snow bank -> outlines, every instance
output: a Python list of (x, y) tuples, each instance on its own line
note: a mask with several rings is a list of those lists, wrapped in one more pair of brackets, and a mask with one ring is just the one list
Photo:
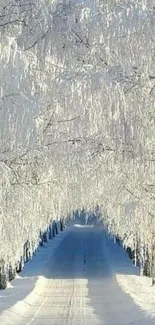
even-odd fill
[(60, 244), (63, 240), (68, 235), (72, 228), (68, 227), (56, 237), (39, 250), (39, 251), (30, 262), (27, 263), (23, 271), (12, 281), (10, 286), (4, 291), (0, 292), (0, 323), (4, 325), (18, 324), (18, 321), (21, 321), (21, 315), (26, 315), (26, 312), (29, 307), (35, 300), (37, 295), (41, 294), (43, 288), (49, 280), (47, 276), (48, 272), (49, 262), (53, 255), (56, 249)]
[(116, 278), (119, 284), (123, 291), (130, 295), (137, 305), (150, 316), (155, 317), (155, 286), (152, 286), (151, 279), (146, 277), (135, 275), (130, 275), (116, 274)]

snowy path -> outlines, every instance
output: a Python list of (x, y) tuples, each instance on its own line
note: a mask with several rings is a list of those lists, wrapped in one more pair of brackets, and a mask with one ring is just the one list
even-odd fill
[(6, 310), (0, 317), (0, 324), (7, 325), (88, 325), (151, 325), (155, 324), (155, 318), (150, 318), (135, 304), (130, 295), (124, 292), (118, 284), (116, 274), (132, 275), (135, 270), (131, 263), (118, 245), (115, 245), (107, 239), (102, 229), (97, 227), (73, 227), (56, 247), (53, 255), (48, 263), (48, 267), (42, 269), (42, 274), (32, 294), (22, 302), (18, 303), (9, 310)]

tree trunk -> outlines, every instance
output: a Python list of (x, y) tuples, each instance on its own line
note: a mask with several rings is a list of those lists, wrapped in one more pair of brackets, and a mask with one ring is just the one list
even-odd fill
[(137, 266), (137, 240), (135, 237), (134, 250), (134, 265)]
[(23, 256), (21, 256), (20, 260), (17, 267), (17, 273), (19, 273), (23, 270), (24, 264)]
[(47, 234), (48, 233), (44, 232), (43, 237), (43, 242), (47, 242)]
[(55, 233), (55, 222), (53, 222), (52, 227), (53, 236), (54, 238), (56, 234)]
[(61, 218), (60, 223), (60, 231), (63, 231), (63, 220)]
[(140, 248), (140, 275), (143, 276), (144, 274), (144, 248), (142, 245)]
[(15, 278), (16, 274), (16, 270), (14, 266), (13, 268), (11, 264), (9, 266), (9, 281), (11, 281)]
[(52, 239), (53, 235), (52, 237), (52, 226), (50, 224), (49, 233), (49, 239)]
[(151, 271), (152, 281), (152, 285), (154, 285), (155, 283), (155, 244), (154, 239), (153, 237), (152, 251), (152, 260)]
[(58, 226), (56, 221), (55, 223), (55, 230), (57, 236), (58, 234)]
[(5, 265), (3, 260), (1, 260), (0, 263), (0, 289), (5, 289), (7, 286), (7, 274), (5, 269)]

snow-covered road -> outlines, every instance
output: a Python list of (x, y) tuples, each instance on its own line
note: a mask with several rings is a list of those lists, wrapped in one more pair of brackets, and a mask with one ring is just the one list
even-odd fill
[[(131, 296), (123, 291), (117, 280), (117, 275), (126, 276), (132, 275), (135, 270), (131, 263), (126, 256), (121, 247), (115, 244), (107, 238), (102, 228), (98, 227), (73, 227), (62, 239), (55, 249), (51, 259), (47, 258), (46, 267), (42, 268), (42, 273), (32, 293), (21, 302), (4, 311), (0, 317), (0, 324), (5, 325), (88, 325), (151, 325), (155, 324), (155, 320), (147, 315), (134, 301)], [(37, 268), (33, 267), (33, 273), (37, 272)], [(29, 277), (33, 275), (29, 274)]]

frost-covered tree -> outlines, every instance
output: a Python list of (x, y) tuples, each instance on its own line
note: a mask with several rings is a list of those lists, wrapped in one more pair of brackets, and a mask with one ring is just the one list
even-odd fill
[(21, 257), (25, 243), (29, 242), (32, 252), (39, 243), (39, 234), (45, 230), (53, 219), (57, 219), (74, 211), (82, 209), (93, 210), (97, 205), (102, 207), (102, 212), (109, 231), (123, 240), (125, 246), (134, 250), (135, 264), (138, 258), (143, 270), (149, 256), (149, 263), (154, 260), (154, 224), (155, 220), (154, 211), (155, 188), (154, 175), (155, 150), (154, 145), (154, 113), (155, 67), (154, 63), (155, 11), (152, 0), (134, 1), (87, 1), (33, 0), (1, 0), (0, 7), (0, 77), (2, 81), (0, 91), (0, 171), (1, 175), (0, 194), (1, 205), (0, 224), (0, 239), (3, 243), (0, 250), (0, 258), (6, 263), (15, 264)]

